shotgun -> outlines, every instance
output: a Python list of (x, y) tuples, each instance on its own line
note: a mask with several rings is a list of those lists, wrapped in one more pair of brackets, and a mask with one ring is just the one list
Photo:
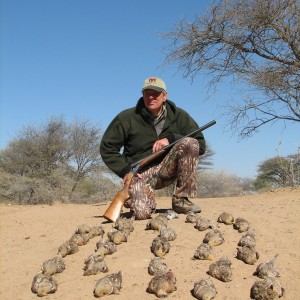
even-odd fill
[(120, 215), (122, 208), (124, 204), (130, 197), (129, 193), (129, 189), (133, 176), (144, 166), (145, 166), (152, 161), (167, 151), (184, 138), (189, 137), (200, 131), (202, 131), (216, 124), (215, 119), (201, 127), (185, 136), (166, 146), (162, 148), (156, 152), (134, 163), (130, 167), (130, 171), (128, 175), (125, 180), (122, 190), (119, 191), (105, 212), (103, 217), (108, 220), (114, 222), (117, 220)]

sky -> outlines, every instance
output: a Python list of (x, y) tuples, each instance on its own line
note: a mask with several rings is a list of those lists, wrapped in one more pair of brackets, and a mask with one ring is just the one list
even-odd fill
[(63, 116), (68, 123), (77, 119), (89, 121), (105, 130), (112, 119), (122, 110), (134, 106), (141, 95), (141, 90), (144, 80), (149, 77), (158, 76), (166, 82), (169, 99), (188, 112), (200, 126), (215, 119), (218, 123), (204, 132), (205, 137), (215, 154), (213, 158), (213, 171), (221, 171), (241, 177), (255, 178), (257, 174), (257, 166), (265, 160), (280, 155), (296, 154), (300, 145), (299, 127), (292, 123), (265, 126), (260, 132), (245, 140), (239, 141), (237, 136), (225, 129), (225, 120), (221, 106), (232, 96), (239, 102), (239, 95), (232, 90), (232, 86), (224, 83), (215, 94), (209, 95), (212, 100), (207, 100), (207, 78), (199, 75), (193, 82), (188, 78), (184, 78), (175, 65), (165, 65), (166, 50), (170, 41), (162, 38), (162, 34), (175, 30), (176, 26), (182, 19), (193, 20), (195, 16), (205, 13), (212, 1), (154, 0), (150, 1), (134, 0), (11, 0), (0, 0), (0, 149), (7, 147), (10, 141), (17, 136), (23, 127), (44, 125), (51, 117)]

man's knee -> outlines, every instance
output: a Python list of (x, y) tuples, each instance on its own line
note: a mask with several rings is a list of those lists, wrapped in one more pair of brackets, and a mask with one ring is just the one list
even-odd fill
[(190, 153), (193, 155), (199, 156), (199, 145), (198, 141), (194, 138), (190, 137), (185, 137), (176, 144), (175, 146), (178, 150), (182, 150), (182, 153), (185, 154)]

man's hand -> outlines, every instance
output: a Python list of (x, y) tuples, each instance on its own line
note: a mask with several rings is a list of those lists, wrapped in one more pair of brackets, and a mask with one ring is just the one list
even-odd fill
[[(125, 184), (128, 179), (128, 177), (130, 173), (127, 173), (123, 178), (123, 186)], [(139, 178), (142, 178), (142, 175), (139, 173), (134, 174)]]
[(164, 139), (157, 140), (154, 144), (152, 150), (153, 153), (156, 152), (162, 148), (170, 144), (169, 143), (169, 142), (167, 138), (162, 138)]

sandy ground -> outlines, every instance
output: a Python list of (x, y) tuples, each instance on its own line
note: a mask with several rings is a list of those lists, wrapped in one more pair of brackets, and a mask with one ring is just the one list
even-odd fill
[[(244, 217), (257, 232), (257, 250), (260, 254), (260, 258), (255, 265), (248, 265), (236, 258), (237, 244), (242, 235), (230, 225), (220, 224), (219, 228), (225, 238), (225, 243), (214, 248), (215, 260), (226, 255), (232, 260), (233, 280), (225, 283), (212, 278), (218, 292), (216, 299), (250, 299), (250, 288), (258, 278), (253, 275), (257, 265), (278, 254), (277, 264), (281, 272), (280, 282), (286, 291), (283, 299), (300, 299), (300, 217), (300, 188), (269, 192), (258, 195), (240, 197), (205, 199), (193, 199), (202, 209), (201, 215), (215, 221), (223, 211), (232, 213), (235, 217)], [(0, 300), (20, 299), (25, 300), (38, 298), (31, 291), (31, 283), (34, 276), (39, 270), (44, 261), (56, 255), (58, 247), (73, 234), (78, 225), (85, 224), (92, 226), (101, 224), (107, 233), (113, 226), (101, 217), (108, 205), (86, 205), (56, 204), (52, 206), (39, 205), (28, 206), (0, 205), (0, 235), (1, 239), (0, 266)], [(154, 257), (150, 250), (150, 245), (158, 233), (144, 229), (148, 221), (134, 221), (134, 230), (129, 237), (128, 242), (117, 246), (117, 252), (104, 258), (110, 271), (90, 276), (83, 276), (84, 261), (94, 250), (98, 237), (93, 238), (76, 253), (65, 257), (66, 269), (61, 273), (53, 275), (59, 284), (57, 292), (44, 297), (44, 299), (94, 299), (93, 290), (97, 280), (105, 275), (121, 270), (123, 274), (123, 284), (120, 295), (112, 295), (104, 297), (110, 299), (156, 299), (155, 295), (147, 293), (146, 289), (151, 278), (147, 270), (150, 260)], [(177, 219), (169, 220), (168, 226), (176, 230), (178, 239), (171, 242), (171, 248), (165, 259), (166, 263), (174, 272), (177, 278), (177, 290), (167, 297), (171, 299), (195, 299), (191, 293), (195, 281), (201, 278), (207, 278), (208, 267), (213, 262), (204, 260), (192, 260), (195, 250), (201, 243), (207, 231), (198, 231), (193, 224), (185, 222), (186, 217), (182, 215)], [(160, 198), (157, 206), (161, 210), (170, 208), (170, 199)]]

